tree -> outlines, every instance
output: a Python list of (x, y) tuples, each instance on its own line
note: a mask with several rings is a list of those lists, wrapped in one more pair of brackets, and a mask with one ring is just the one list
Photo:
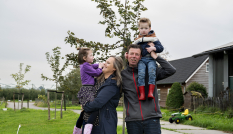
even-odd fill
[[(130, 4), (128, 0), (125, 0), (125, 4), (124, 2), (123, 4), (121, 0), (91, 0), (97, 3), (97, 8), (101, 9), (100, 10), (100, 15), (102, 15), (104, 19), (103, 21), (99, 21), (99, 24), (106, 25), (107, 25), (107, 27), (105, 31), (105, 36), (110, 37), (108, 38), (118, 37), (119, 39), (116, 43), (109, 45), (111, 44), (105, 44), (98, 42), (91, 41), (89, 42), (82, 39), (77, 38), (73, 32), (67, 31), (68, 35), (65, 39), (65, 42), (70, 44), (72, 48), (73, 45), (77, 47), (88, 47), (93, 49), (93, 53), (96, 58), (97, 61), (102, 61), (106, 59), (107, 59), (111, 52), (111, 50), (113, 50), (117, 48), (121, 48), (122, 50), (121, 52), (115, 53), (118, 55), (119, 53), (124, 60), (124, 54), (127, 50), (127, 48), (131, 43), (131, 36), (136, 37), (137, 34), (138, 36), (138, 30), (137, 23), (140, 17), (142, 11), (146, 11), (148, 9), (141, 3), (145, 1), (146, 0), (135, 0)], [(68, 60), (70, 60), (75, 64), (77, 65), (77, 54), (71, 53), (72, 54), (67, 54)], [(117, 12), (116, 12), (112, 9), (114, 6), (117, 8)], [(119, 18), (116, 17), (119, 16)]]
[(187, 91), (193, 91), (200, 92), (204, 98), (208, 97), (208, 93), (206, 91), (206, 87), (204, 85), (197, 82), (193, 82), (187, 87)]
[[(53, 57), (52, 55), (50, 56), (49, 52), (45, 52), (47, 53), (45, 54), (48, 62), (49, 65), (50, 63), (51, 70), (52, 70), (54, 74), (53, 73), (53, 78), (49, 78), (45, 76), (42, 73), (41, 76), (42, 80), (46, 80), (55, 81), (56, 85), (56, 92), (57, 90), (57, 84), (63, 80), (62, 72), (64, 71), (69, 64), (68, 60), (66, 60), (66, 61), (60, 70), (59, 66), (60, 68), (60, 59), (64, 59), (65, 58), (60, 56), (61, 54), (60, 49), (62, 48), (58, 47), (57, 47), (51, 50), (53, 50)], [(56, 118), (56, 104), (57, 94), (55, 94), (55, 120)]]
[(41, 85), (38, 89), (43, 90), (41, 89), (46, 89), (42, 86)]
[(181, 83), (176, 82), (174, 83), (173, 83), (171, 88), (167, 97), (166, 104), (167, 107), (174, 108), (179, 108), (183, 105), (184, 101), (182, 90), (182, 88), (180, 84)]
[(60, 49), (62, 48), (58, 47), (57, 47), (51, 50), (53, 50), (53, 56), (48, 53), (50, 52), (46, 52), (46, 55), (45, 53), (48, 63), (49, 65), (50, 63), (51, 70), (52, 70), (54, 74), (53, 73), (53, 78), (49, 78), (45, 76), (42, 73), (41, 76), (42, 80), (46, 80), (55, 81), (56, 85), (56, 89), (57, 91), (57, 86), (58, 82), (62, 81), (63, 79), (62, 72), (66, 69), (69, 64), (68, 60), (66, 60), (66, 61), (60, 70), (59, 66), (60, 68), (60, 59), (64, 59), (65, 58), (60, 56), (61, 54)]
[(60, 82), (60, 85), (59, 90), (64, 91), (66, 92), (64, 93), (71, 93), (72, 95), (72, 100), (74, 100), (74, 95), (77, 94), (82, 85), (81, 82), (80, 72), (78, 68), (74, 69), (64, 77), (64, 80)]
[(30, 71), (31, 66), (30, 65), (26, 65), (26, 68), (24, 69), (24, 73), (22, 73), (22, 69), (23, 63), (20, 63), (20, 69), (18, 73), (12, 74), (11, 75), (13, 79), (14, 77), (15, 82), (16, 80), (17, 86), (16, 86), (19, 90), (20, 93), (20, 88), (21, 88), (25, 85), (29, 85), (27, 84), (31, 81), (29, 80), (25, 80), (24, 82), (24, 77), (26, 73)]

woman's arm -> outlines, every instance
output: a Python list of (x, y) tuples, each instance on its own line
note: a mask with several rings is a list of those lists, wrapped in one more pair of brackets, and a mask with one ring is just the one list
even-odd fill
[(107, 86), (102, 89), (94, 100), (94, 101), (86, 103), (86, 105), (84, 107), (84, 111), (87, 112), (91, 112), (99, 110), (101, 108), (117, 93), (117, 90), (120, 90), (115, 86)]
[(156, 79), (157, 81), (163, 79), (164, 79), (172, 75), (176, 72), (176, 68), (175, 68), (167, 61), (162, 58), (163, 57), (158, 56), (156, 59), (156, 60), (160, 65), (162, 67), (158, 67), (156, 70), (156, 77), (157, 75)]

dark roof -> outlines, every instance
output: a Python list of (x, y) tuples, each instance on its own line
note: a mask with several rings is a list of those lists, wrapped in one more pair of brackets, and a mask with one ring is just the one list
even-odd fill
[(167, 78), (156, 82), (156, 84), (171, 84), (175, 82), (184, 83), (195, 71), (208, 57), (208, 55), (204, 55), (196, 58), (192, 57), (182, 58), (184, 59), (179, 59), (171, 61), (168, 62), (176, 68), (176, 73), (173, 75)]
[(203, 52), (193, 55), (193, 57), (196, 57), (208, 54), (219, 52), (231, 49), (233, 49), (233, 42), (232, 42), (225, 44), (217, 47)]

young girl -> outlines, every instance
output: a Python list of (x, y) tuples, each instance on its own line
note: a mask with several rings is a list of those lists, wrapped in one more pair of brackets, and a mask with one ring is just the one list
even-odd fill
[[(95, 95), (93, 87), (94, 85), (94, 77), (98, 77), (102, 72), (103, 63), (97, 64), (92, 64), (94, 59), (92, 51), (90, 48), (79, 48), (76, 50), (79, 50), (78, 57), (78, 62), (80, 65), (80, 72), (82, 84), (82, 86), (79, 91), (77, 96), (82, 106), (86, 106), (84, 105), (89, 101), (93, 101), (94, 99), (94, 95)], [(84, 130), (84, 134), (90, 134), (95, 120), (99, 113), (98, 114), (98, 111), (92, 113), (88, 120), (86, 125), (85, 126)], [(79, 118), (76, 123), (76, 126), (74, 127), (73, 134), (80, 134), (82, 133), (81, 128), (83, 121), (83, 115), (84, 111), (83, 110), (80, 114)]]

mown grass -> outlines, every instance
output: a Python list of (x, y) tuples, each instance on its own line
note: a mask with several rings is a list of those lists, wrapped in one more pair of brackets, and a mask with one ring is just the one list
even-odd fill
[[(201, 107), (197, 109), (196, 108), (196, 112), (190, 112), (190, 113), (193, 118), (193, 120), (191, 121), (185, 120), (180, 123), (182, 124), (196, 126), (205, 128), (209, 129), (226, 131), (231, 132), (233, 132), (233, 118), (230, 118), (228, 114), (232, 112), (227, 111), (223, 113), (219, 109), (213, 108), (209, 108)], [(168, 121), (171, 116), (172, 113), (179, 112), (173, 110), (173, 111), (165, 109), (161, 109), (163, 116), (162, 120)]]
[[(56, 119), (53, 119), (55, 114), (55, 112), (51, 110), (51, 120), (48, 120), (48, 111), (46, 110), (42, 110), (26, 109), (26, 108), (19, 110), (14, 111), (13, 109), (9, 108), (8, 108), (6, 112), (1, 109), (5, 107), (2, 104), (0, 107), (0, 134), (8, 134), (17, 133), (17, 131), (20, 124), (22, 126), (19, 130), (19, 134), (21, 133), (28, 134), (36, 134), (40, 133), (45, 134), (58, 134), (56, 133), (63, 134), (71, 133), (73, 132), (73, 128), (79, 116), (79, 114), (77, 114), (70, 110), (64, 111), (63, 112), (63, 117), (64, 118), (60, 119), (60, 112), (56, 113)], [(122, 126), (118, 126), (117, 131), (117, 133), (121, 134), (122, 130)]]
[[(81, 110), (81, 106), (79, 104), (78, 106), (74, 105), (66, 105), (66, 109), (77, 110)], [(47, 107), (47, 104), (42, 102), (38, 102), (40, 103), (35, 104), (36, 106), (41, 107)], [(115, 109), (118, 111), (123, 111), (123, 106), (119, 106)], [(55, 108), (55, 104), (54, 103), (50, 103), (50, 108)], [(60, 108), (61, 106), (61, 104), (56, 104), (56, 108)], [(64, 109), (64, 104), (63, 107)]]

